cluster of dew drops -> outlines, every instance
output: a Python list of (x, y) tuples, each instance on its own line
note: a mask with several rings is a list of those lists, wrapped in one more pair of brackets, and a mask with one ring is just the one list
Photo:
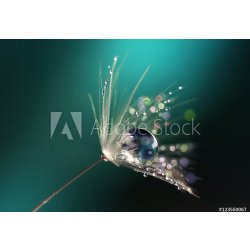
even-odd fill
[[(138, 121), (139, 119), (142, 123), (144, 120), (146, 124), (149, 125), (150, 131), (153, 135), (158, 135), (158, 131), (162, 126), (167, 126), (171, 125), (171, 110), (176, 100), (176, 96), (178, 96), (179, 92), (183, 90), (183, 86), (178, 86), (175, 91), (170, 91), (166, 93), (162, 93), (158, 95), (153, 99), (146, 96), (142, 97), (139, 97), (135, 104), (128, 108), (128, 112), (131, 117), (132, 125), (137, 126)], [(171, 171), (174, 167), (182, 169), (187, 169), (191, 162), (192, 161), (185, 155), (191, 152), (194, 148), (194, 143), (175, 143), (177, 144), (163, 145), (159, 145), (159, 154), (154, 160), (155, 163), (157, 163), (157, 174), (161, 174), (167, 177), (165, 178), (170, 181), (173, 176)], [(187, 172), (181, 176), (190, 184), (195, 182), (199, 179), (193, 172)], [(162, 120), (163, 124), (152, 122), (151, 126), (147, 122), (150, 117), (158, 117)], [(151, 161), (145, 162), (146, 170), (143, 174), (144, 177), (147, 177), (149, 168), (152, 163)], [(193, 115), (194, 111), (192, 110), (187, 110), (186, 113), (191, 112)], [(133, 170), (138, 171), (137, 168)], [(153, 177), (155, 174), (153, 172)]]

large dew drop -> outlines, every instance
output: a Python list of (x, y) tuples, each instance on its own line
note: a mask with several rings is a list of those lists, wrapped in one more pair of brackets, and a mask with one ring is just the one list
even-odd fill
[(153, 135), (145, 129), (141, 129), (133, 128), (128, 133), (122, 145), (122, 151), (123, 159), (127, 161), (129, 163), (133, 163), (137, 165), (144, 165), (147, 161), (147, 164), (154, 161), (154, 160), (158, 154), (158, 143), (154, 135)]

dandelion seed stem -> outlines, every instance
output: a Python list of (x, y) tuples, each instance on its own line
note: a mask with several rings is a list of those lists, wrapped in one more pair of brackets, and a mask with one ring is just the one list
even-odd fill
[(85, 168), (79, 172), (79, 174), (74, 177), (58, 189), (52, 193), (44, 200), (33, 209), (32, 212), (37, 212), (39, 210), (53, 198), (66, 188), (71, 184), (74, 182), (78, 179), (89, 170), (93, 168), (95, 166), (101, 162), (106, 159), (105, 156), (102, 156), (101, 159), (100, 159), (92, 164), (86, 168)]

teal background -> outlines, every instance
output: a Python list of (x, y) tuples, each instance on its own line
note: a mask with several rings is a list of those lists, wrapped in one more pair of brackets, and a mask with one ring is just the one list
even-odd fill
[[(0, 211), (29, 211), (49, 194), (82, 169), (98, 159), (101, 153), (97, 135), (89, 136), (93, 123), (93, 117), (87, 94), (91, 93), (97, 98), (99, 62), (102, 63), (104, 71), (116, 54), (122, 59), (128, 54), (121, 76), (122, 87), (130, 89), (135, 84), (147, 66), (152, 65), (149, 73), (137, 94), (149, 95), (158, 93), (171, 83), (177, 80), (185, 85), (188, 96), (197, 98), (196, 102), (188, 105), (196, 111), (198, 119), (201, 123), (202, 136), (194, 139), (198, 144), (196, 172), (204, 179), (196, 185), (200, 199), (178, 192), (176, 188), (153, 178), (145, 178), (131, 170), (122, 167), (118, 168), (109, 163), (103, 163), (97, 166), (59, 195), (42, 209), (42, 211), (218, 211), (218, 207), (231, 206), (248, 206), (249, 202), (249, 131), (248, 124), (249, 116), (250, 42), (246, 40), (0, 40), (0, 107), (1, 111), (0, 166)], [(83, 139), (78, 138), (76, 130), (72, 132), (76, 139), (71, 141), (58, 133), (50, 141), (50, 115), (52, 111), (71, 112), (83, 112)]]

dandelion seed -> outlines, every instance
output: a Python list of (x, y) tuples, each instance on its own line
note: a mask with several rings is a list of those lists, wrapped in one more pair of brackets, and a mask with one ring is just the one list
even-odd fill
[[(134, 95), (148, 72), (150, 67), (148, 66), (136, 84), (123, 106), (122, 110), (117, 111), (115, 102), (113, 104), (114, 96), (114, 89), (117, 85), (116, 66), (119, 58), (115, 55), (112, 66), (108, 67), (109, 72), (108, 77), (104, 82), (104, 87), (101, 86), (100, 99), (100, 109), (96, 112), (95, 104), (90, 94), (89, 96), (91, 105), (93, 111), (94, 117), (98, 124), (98, 135), (102, 153), (102, 157), (97, 161), (82, 171), (75, 177), (65, 184), (37, 206), (33, 211), (37, 211), (68, 186), (79, 178), (89, 170), (98, 164), (103, 161), (108, 161), (118, 166), (123, 166), (142, 173), (145, 177), (149, 175), (177, 186), (180, 189), (185, 190), (189, 193), (196, 196), (189, 184), (193, 182), (197, 179), (194, 175), (186, 173), (182, 167), (186, 167), (187, 158), (181, 158), (181, 160), (167, 158), (163, 154), (167, 154), (166, 146), (162, 144), (159, 145), (158, 136), (160, 136), (154, 126), (157, 124), (157, 129), (161, 130), (161, 124), (154, 123), (154, 117), (158, 119), (162, 118), (162, 125), (170, 124), (166, 122), (170, 117), (170, 107), (164, 108), (166, 103), (172, 103), (171, 99), (166, 99), (166, 96), (173, 95), (174, 91), (166, 92), (167, 94), (162, 93), (154, 97), (141, 97), (133, 104)], [(179, 152), (179, 158), (189, 150), (187, 144), (181, 144)], [(147, 128), (141, 128), (136, 126), (142, 119)], [(160, 118), (158, 112), (164, 109), (168, 112), (162, 112)], [(174, 152), (177, 147), (171, 146), (170, 151)], [(110, 125), (113, 119), (115, 124)], [(179, 90), (184, 89), (180, 85)], [(167, 164), (165, 161), (172, 162)], [(131, 130), (131, 125), (134, 126)]]

